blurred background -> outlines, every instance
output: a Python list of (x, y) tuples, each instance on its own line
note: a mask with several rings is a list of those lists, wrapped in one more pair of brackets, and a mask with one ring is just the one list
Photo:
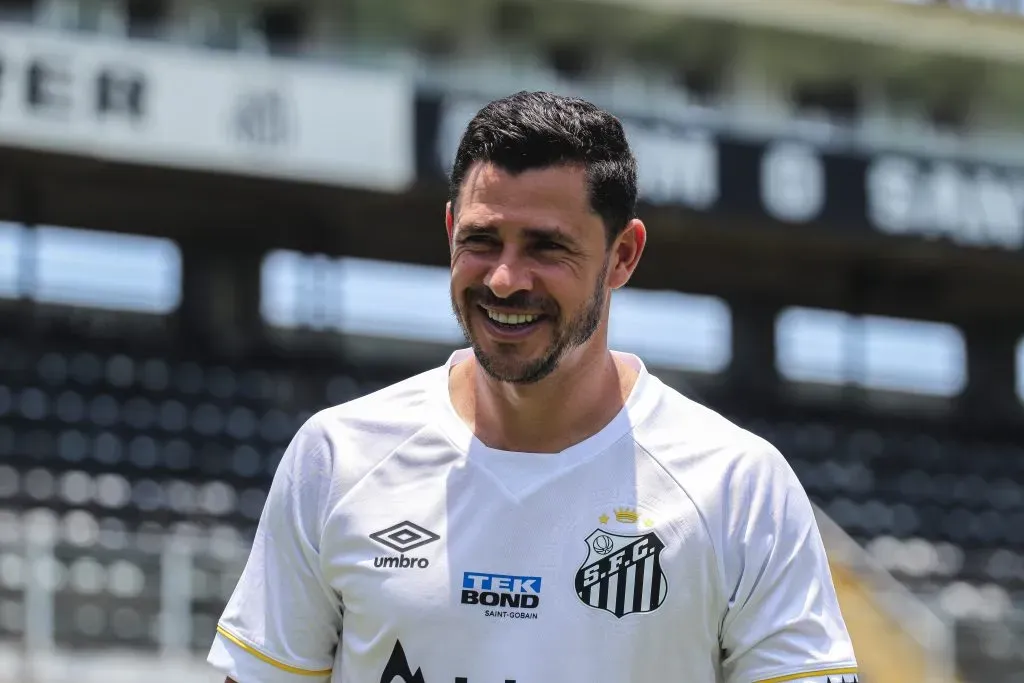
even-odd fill
[(0, 512), (0, 683), (217, 682), (203, 662), (217, 618), (236, 581), (281, 452), (309, 415), (440, 363), (463, 342), (449, 312), (443, 212), (446, 172), (464, 125), (483, 103), (523, 88), (583, 95), (621, 116), (638, 157), (649, 248), (633, 283), (613, 299), (612, 345), (640, 354), (667, 382), (774, 442), (787, 457), (815, 502), (866, 683), (1023, 683), (1024, 665), (1024, 25), (1020, 0), (902, 3), (882, 0), (6, 0), (0, 2)]

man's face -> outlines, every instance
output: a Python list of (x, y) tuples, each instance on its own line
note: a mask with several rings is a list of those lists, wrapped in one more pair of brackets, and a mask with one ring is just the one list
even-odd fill
[(587, 344), (605, 319), (609, 257), (603, 221), (590, 207), (585, 171), (577, 166), (557, 166), (511, 175), (490, 164), (476, 164), (465, 177), (454, 217), (449, 213), (448, 222), (452, 254), (451, 296), (454, 312), (483, 370), (499, 381), (521, 384), (537, 382), (551, 373), (568, 353)]

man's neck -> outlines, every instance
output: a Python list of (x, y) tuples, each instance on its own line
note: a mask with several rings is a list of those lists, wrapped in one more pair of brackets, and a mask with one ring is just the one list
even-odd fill
[(545, 453), (559, 452), (594, 435), (607, 425), (622, 408), (638, 377), (637, 371), (626, 363), (618, 360), (605, 348), (599, 353), (570, 360), (572, 367), (560, 367), (548, 377), (538, 383), (522, 386), (499, 382), (487, 375), (473, 357), (455, 367), (449, 383), (455, 408), (480, 441), (492, 448), (510, 451)]

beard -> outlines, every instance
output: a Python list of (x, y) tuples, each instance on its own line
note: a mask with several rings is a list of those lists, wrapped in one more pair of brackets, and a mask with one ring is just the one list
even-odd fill
[[(599, 327), (606, 299), (604, 283), (609, 263), (606, 258), (590, 297), (569, 319), (565, 320), (557, 303), (549, 299), (532, 297), (526, 292), (518, 292), (505, 299), (499, 299), (485, 286), (466, 288), (460, 303), (453, 290), (451, 296), (453, 311), (466, 340), (471, 346), (481, 368), (492, 378), (501, 382), (524, 385), (538, 382), (551, 374), (565, 355), (589, 341)], [(481, 305), (492, 305), (522, 310), (541, 311), (547, 324), (553, 327), (553, 339), (539, 357), (534, 359), (519, 359), (516, 345), (500, 343), (499, 347), (507, 347), (507, 351), (487, 352), (472, 329), (470, 314)]]

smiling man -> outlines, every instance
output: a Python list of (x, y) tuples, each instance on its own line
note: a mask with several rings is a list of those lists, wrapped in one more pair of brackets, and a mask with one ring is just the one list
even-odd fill
[(354, 683), (590, 683), (597, 682), (852, 683), (858, 672), (809, 500), (784, 459), (772, 446), (662, 384), (636, 356), (608, 349), (609, 297), (629, 281), (646, 246), (646, 227), (636, 216), (636, 165), (618, 119), (585, 101), (542, 93), (520, 93), (487, 105), (470, 123), (456, 154), (445, 218), (451, 254), (451, 304), (472, 348), (456, 351), (445, 365), (365, 397), (320, 412), (298, 431), (276, 473), (248, 563), (222, 618), (208, 659), (230, 679), (243, 683), (311, 681)]

